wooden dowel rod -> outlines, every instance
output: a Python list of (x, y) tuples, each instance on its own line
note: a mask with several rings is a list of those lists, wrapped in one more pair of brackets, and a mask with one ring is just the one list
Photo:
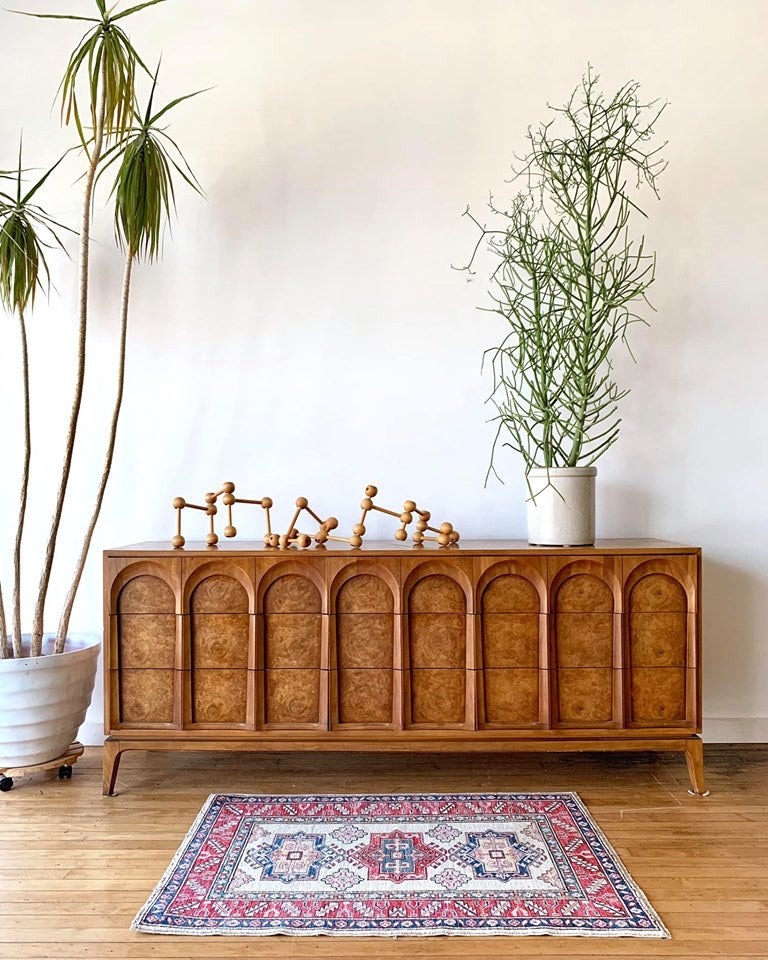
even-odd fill
[(207, 511), (208, 505), (203, 506), (189, 503), (185, 503), (185, 507), (203, 511)]
[(269, 506), (265, 508), (266, 515), (266, 519), (267, 535), (271, 536), (272, 533), (270, 515), (270, 511)]
[(400, 518), (401, 514), (381, 507), (374, 504), (372, 507), (373, 510), (386, 514), (393, 517)]
[(305, 509), (310, 515), (314, 519), (316, 520), (318, 524), (322, 525), (323, 521), (321, 517), (319, 517), (308, 505)]

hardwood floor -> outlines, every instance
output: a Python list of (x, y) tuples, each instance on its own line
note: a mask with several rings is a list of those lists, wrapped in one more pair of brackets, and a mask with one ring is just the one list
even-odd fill
[[(16, 960), (24, 958), (185, 958), (364, 958), (498, 958), (502, 957), (743, 958), (768, 958), (768, 747), (709, 747), (705, 755), (709, 799), (690, 797), (684, 759), (675, 755), (459, 755), (425, 756), (330, 754), (244, 755), (127, 753), (123, 759), (115, 798), (101, 797), (101, 749), (88, 748), (69, 781), (19, 780), (11, 792), (0, 795), (0, 936), (3, 956)], [(129, 932), (129, 923), (161, 875), (207, 795), (212, 792), (442, 792), (465, 791), (577, 790), (673, 934), (672, 941), (538, 937), (350, 939), (320, 937), (212, 938), (152, 936)]]

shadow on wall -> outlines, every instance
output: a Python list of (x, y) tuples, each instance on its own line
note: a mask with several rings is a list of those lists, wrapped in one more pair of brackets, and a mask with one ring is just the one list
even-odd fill
[(748, 646), (748, 638), (758, 636), (757, 611), (757, 599), (765, 590), (765, 582), (746, 568), (734, 566), (709, 558), (705, 549), (703, 559), (702, 584), (703, 606), (703, 712), (705, 717), (749, 717), (755, 715), (760, 699), (760, 685), (762, 667), (759, 645)]

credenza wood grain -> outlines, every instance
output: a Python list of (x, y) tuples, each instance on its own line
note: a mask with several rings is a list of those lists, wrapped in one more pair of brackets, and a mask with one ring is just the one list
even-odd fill
[(269, 550), (256, 543), (172, 550), (151, 542), (104, 552), (105, 596), (105, 794), (113, 790), (120, 754), (127, 749), (227, 749), (392, 750), (650, 749), (685, 750), (694, 791), (703, 793), (700, 660), (700, 549), (658, 541), (602, 541), (593, 548), (536, 548), (523, 544), (483, 540), (445, 549), (372, 543), (358, 549)]

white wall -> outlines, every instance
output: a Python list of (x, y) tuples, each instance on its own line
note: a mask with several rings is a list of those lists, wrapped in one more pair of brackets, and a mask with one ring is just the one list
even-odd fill
[[(521, 537), (525, 523), (518, 463), (500, 458), (507, 485), (483, 484), (491, 437), (479, 357), (503, 332), (494, 317), (476, 311), (485, 289), (449, 268), (467, 258), (476, 237), (461, 213), (468, 202), (480, 213), (490, 187), (501, 197), (512, 152), (521, 148), (527, 124), (544, 118), (546, 101), (563, 101), (590, 60), (610, 88), (634, 76), (648, 95), (670, 99), (663, 125), (670, 165), (647, 229), (659, 261), (654, 328), (634, 336), (637, 365), (620, 356), (617, 374), (633, 391), (624, 406), (623, 440), (600, 462), (599, 535), (658, 536), (705, 547), (705, 734), (713, 738), (768, 739), (766, 470), (765, 303), (768, 118), (768, 62), (763, 54), (768, 12), (764, 0), (624, 0), (552, 0), (534, 5), (526, 0), (390, 0), (382, 5), (342, 0), (173, 0), (132, 20), (132, 37), (151, 62), (163, 52), (163, 97), (214, 84), (215, 89), (177, 111), (173, 130), (210, 195), (207, 202), (182, 191), (178, 223), (162, 264), (136, 271), (127, 392), (114, 475), (72, 626), (99, 630), (102, 547), (171, 535), (173, 495), (197, 496), (231, 478), (244, 495), (269, 495), (286, 506), (300, 493), (351, 524), (365, 483), (378, 483), (383, 503), (414, 497), (471, 537)], [(22, 125), (29, 163), (49, 164), (71, 140), (49, 111), (67, 50), (78, 37), (78, 25), (1, 15), (0, 20), (0, 168), (11, 164)], [(26, 549), (28, 601), (36, 581), (70, 395), (74, 351), (73, 270), (55, 257), (57, 292), (31, 318), (35, 380), (36, 476)], [(112, 394), (120, 264), (101, 196), (98, 213), (87, 405), (50, 608), (52, 628), (103, 453), (102, 438)], [(18, 470), (16, 340), (9, 324), (0, 379), (3, 447), (0, 500), (6, 593)], [(45, 202), (61, 219), (77, 224), (79, 165), (73, 158), (52, 184)], [(241, 532), (258, 533), (258, 516), (240, 514)], [(60, 9), (48, 0), (25, 0), (27, 10)], [(86, 0), (70, 0), (66, 8), (89, 13)], [(98, 731), (100, 698), (89, 716)]]

